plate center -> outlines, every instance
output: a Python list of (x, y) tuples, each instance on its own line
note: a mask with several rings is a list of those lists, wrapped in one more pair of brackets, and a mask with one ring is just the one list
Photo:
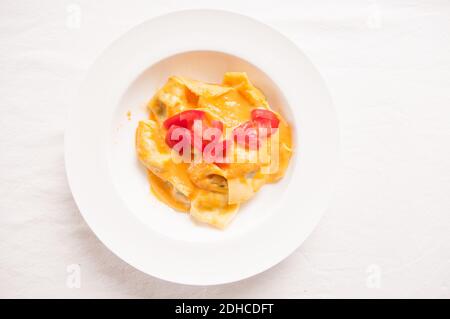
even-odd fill
[(230, 225), (224, 230), (218, 230), (209, 226), (196, 223), (188, 214), (177, 212), (156, 199), (151, 192), (145, 168), (137, 159), (135, 148), (135, 131), (139, 121), (148, 118), (149, 114), (146, 108), (148, 102), (159, 88), (161, 88), (170, 76), (176, 75), (211, 83), (221, 83), (224, 73), (229, 71), (246, 72), (253, 84), (263, 92), (272, 108), (281, 113), (288, 121), (291, 116), (291, 111), (287, 102), (279, 88), (261, 69), (241, 58), (226, 53), (213, 51), (190, 51), (168, 57), (149, 67), (134, 80), (124, 93), (116, 109), (111, 127), (111, 142), (109, 149), (109, 172), (118, 193), (129, 209), (139, 220), (154, 231), (178, 240), (198, 242), (210, 242), (216, 240), (224, 240), (244, 233), (255, 227), (276, 212), (279, 201), (273, 200), (281, 197), (287, 187), (296, 156), (291, 157), (290, 167), (282, 180), (277, 183), (265, 185), (254, 198), (242, 205), (237, 215)]

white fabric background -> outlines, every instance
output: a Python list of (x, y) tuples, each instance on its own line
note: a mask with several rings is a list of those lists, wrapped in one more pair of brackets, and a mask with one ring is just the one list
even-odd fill
[[(0, 6), (0, 297), (145, 297), (149, 298), (170, 297), (299, 297), (450, 297), (450, 1), (390, 1), (223, 1), (219, 2), (207, 1), (87, 1), (2, 1)], [(300, 249), (282, 263), (260, 275), (237, 283), (210, 287), (193, 287), (167, 283), (139, 272), (109, 252), (90, 231), (76, 208), (66, 181), (63, 159), (63, 135), (69, 105), (90, 65), (108, 44), (135, 25), (157, 15), (185, 8), (221, 8), (243, 13), (267, 23), (287, 35), (306, 52), (322, 74), (331, 92), (340, 122), (342, 159), (336, 194), (318, 227)], [(81, 264), (81, 288), (67, 288), (67, 265)], [(81, 18), (77, 29), (77, 12)]]

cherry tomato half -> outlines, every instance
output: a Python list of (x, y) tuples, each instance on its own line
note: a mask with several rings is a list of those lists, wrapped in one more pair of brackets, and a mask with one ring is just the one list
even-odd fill
[(211, 127), (219, 129), (223, 134), (224, 129), (224, 125), (221, 121), (217, 120), (213, 120), (212, 122), (211, 120)]
[(279, 126), (279, 122), (280, 122), (276, 114), (269, 110), (263, 109), (253, 109), (251, 112), (251, 117), (253, 121), (254, 122), (260, 127), (268, 129), (268, 136), (269, 136), (273, 133), (273, 129), (277, 129)]
[(200, 110), (188, 110), (177, 114), (165, 120), (163, 124), (166, 129), (169, 129), (172, 125), (176, 125), (180, 127), (183, 127), (188, 129), (192, 129), (193, 124), (195, 120), (203, 120), (205, 115), (205, 112)]
[(166, 134), (165, 143), (171, 148), (172, 148), (178, 143), (183, 140), (187, 143), (189, 143), (189, 148), (191, 144), (193, 136), (191, 131), (183, 127), (176, 125), (171, 125)]

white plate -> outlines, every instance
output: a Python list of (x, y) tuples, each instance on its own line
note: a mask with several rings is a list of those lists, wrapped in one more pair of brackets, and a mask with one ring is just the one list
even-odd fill
[[(74, 198), (84, 218), (101, 241), (118, 256), (136, 268), (153, 276), (173, 282), (196, 285), (208, 285), (232, 282), (252, 276), (273, 266), (293, 252), (313, 230), (325, 208), (330, 195), (337, 158), (338, 137), (336, 120), (328, 93), (318, 73), (306, 57), (293, 43), (269, 27), (252, 19), (229, 12), (204, 10), (174, 12), (151, 20), (132, 29), (109, 47), (93, 65), (81, 89), (79, 97), (71, 112), (65, 138), (65, 154), (67, 175)], [(175, 212), (152, 197), (143, 167), (137, 161), (134, 146), (134, 134), (138, 121), (148, 117), (145, 104), (170, 75), (181, 75), (211, 82), (220, 82), (225, 71), (245, 71), (256, 86), (263, 90), (273, 108), (281, 112), (294, 128), (295, 153), (286, 176), (278, 183), (264, 186), (258, 195), (242, 207), (232, 224), (223, 231), (197, 224), (186, 214)]]

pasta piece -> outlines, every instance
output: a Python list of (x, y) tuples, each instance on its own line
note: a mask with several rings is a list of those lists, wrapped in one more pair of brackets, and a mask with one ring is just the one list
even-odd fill
[(238, 210), (239, 206), (238, 204), (230, 205), (228, 203), (227, 194), (213, 192), (209, 192), (201, 189), (196, 195), (191, 204), (190, 215), (196, 220), (200, 222), (206, 223), (221, 229), (225, 228), (231, 221), (234, 217)]

